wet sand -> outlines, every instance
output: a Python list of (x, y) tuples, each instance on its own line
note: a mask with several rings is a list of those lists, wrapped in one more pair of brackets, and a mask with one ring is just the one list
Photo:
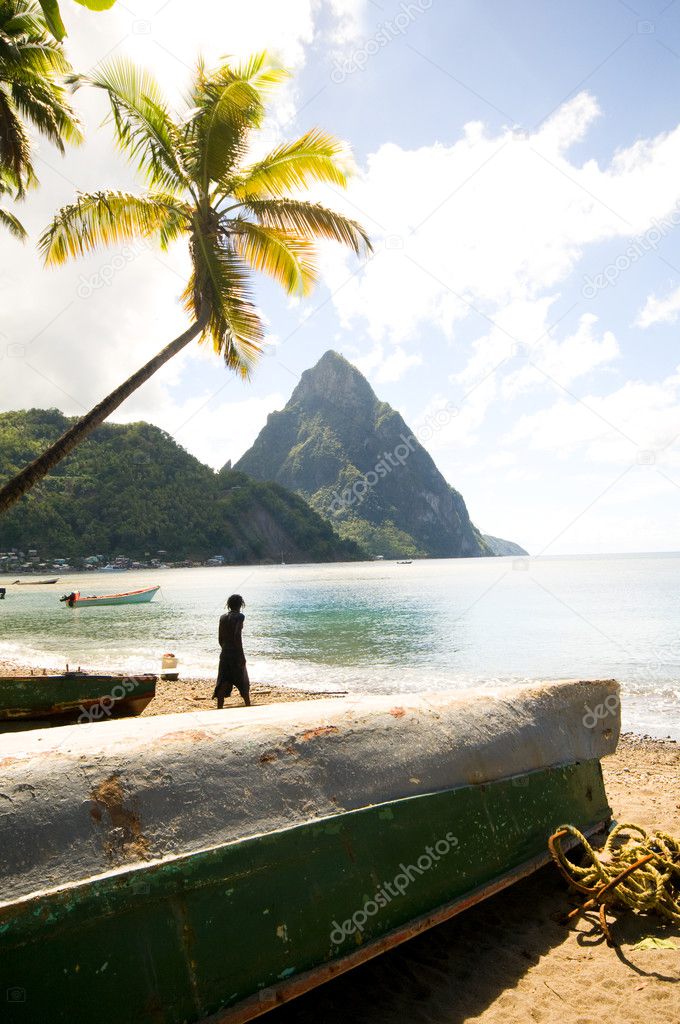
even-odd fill
[[(212, 697), (215, 681), (196, 678), (191, 678), (174, 681), (165, 681), (159, 678), (156, 688), (156, 696), (143, 712), (143, 716), (202, 710), (206, 710), (217, 707)], [(341, 691), (308, 691), (279, 687), (252, 682), (250, 691), (252, 704), (284, 703), (330, 696), (343, 696)], [(242, 706), (243, 702), (239, 693), (235, 690), (231, 697), (225, 701), (225, 711), (230, 707)]]

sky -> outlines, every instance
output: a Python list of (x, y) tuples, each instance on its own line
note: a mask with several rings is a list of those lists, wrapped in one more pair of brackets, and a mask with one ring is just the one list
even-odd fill
[[(308, 299), (291, 300), (269, 282), (258, 281), (256, 295), (268, 328), (266, 351), (249, 383), (233, 377), (207, 347), (194, 346), (177, 357), (123, 405), (113, 420), (155, 422), (201, 460), (217, 468), (247, 450), (271, 411), (283, 407), (302, 373), (332, 347), (364, 371), (379, 397), (398, 409), (427, 446), (446, 479), (463, 494), (473, 520), (483, 531), (519, 542), (534, 555), (680, 550), (680, 1), (619, 0), (554, 4), (521, 0), (291, 0), (118, 2), (110, 12), (94, 14), (63, 0), (69, 58), (79, 72), (124, 54), (153, 70), (177, 109), (199, 53), (210, 63), (267, 47), (294, 73), (272, 103), (260, 150), (318, 125), (345, 139), (351, 148), (355, 171), (346, 194), (326, 187), (317, 197), (361, 221), (371, 234), (375, 255), (363, 262), (330, 243), (322, 248), (320, 284)], [(184, 243), (163, 254), (147, 242), (106, 251), (59, 269), (42, 269), (34, 242), (55, 211), (81, 191), (142, 186), (113, 143), (103, 96), (84, 89), (73, 98), (86, 128), (87, 142), (62, 157), (47, 143), (37, 142), (36, 166), (42, 185), (18, 211), (32, 235), (26, 247), (0, 234), (0, 409), (56, 407), (73, 416), (88, 409), (188, 325), (179, 300), (189, 266)]]

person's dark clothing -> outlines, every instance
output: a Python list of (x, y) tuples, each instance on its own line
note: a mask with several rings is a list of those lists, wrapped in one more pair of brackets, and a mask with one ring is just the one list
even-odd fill
[(245, 617), (241, 612), (230, 611), (220, 618), (218, 635), (221, 651), (216, 687), (213, 696), (218, 702), (218, 709), (223, 707), (225, 698), (230, 697), (234, 687), (239, 691), (246, 705), (250, 705), (249, 682), (242, 642), (242, 630)]

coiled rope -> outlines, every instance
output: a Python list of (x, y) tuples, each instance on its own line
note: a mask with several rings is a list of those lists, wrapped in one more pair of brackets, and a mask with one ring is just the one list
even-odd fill
[[(563, 825), (550, 837), (548, 844), (551, 855), (556, 865), (568, 882), (590, 898), (581, 906), (568, 915), (569, 922), (586, 911), (599, 905), (599, 921), (608, 942), (614, 945), (606, 918), (607, 905), (623, 905), (639, 913), (657, 912), (675, 924), (680, 924), (680, 841), (666, 833), (659, 831), (649, 834), (640, 826), (624, 822), (612, 829), (601, 851), (595, 851), (584, 835), (573, 825)], [(583, 866), (579, 866), (568, 859), (562, 848), (562, 840), (568, 835), (574, 836), (584, 848), (589, 861)]]

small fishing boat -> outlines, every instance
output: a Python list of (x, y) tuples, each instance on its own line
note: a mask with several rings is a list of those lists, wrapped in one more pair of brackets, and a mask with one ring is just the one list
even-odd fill
[(154, 697), (157, 677), (153, 675), (128, 676), (92, 674), (81, 672), (68, 672), (60, 675), (0, 677), (0, 731), (4, 731), (2, 723), (60, 718), (88, 722), (140, 714)]
[(115, 721), (102, 728), (81, 726), (64, 742), (61, 729), (11, 735), (3, 745), (3, 792), (13, 797), (0, 816), (0, 961), (9, 984), (30, 994), (32, 1020), (71, 1024), (75, 1005), (80, 1019), (119, 1024), (121, 991), (125, 993), (125, 1020), (173, 1024), (202, 1021), (241, 1024), (455, 915), (536, 870), (548, 861), (547, 839), (565, 821), (591, 835), (611, 819), (599, 759), (615, 750), (620, 727), (617, 683), (565, 682), (433, 694), (355, 697)]
[(156, 586), (118, 594), (82, 596), (78, 590), (59, 599), (64, 602), (70, 607), (85, 607), (111, 605), (141, 604), (150, 602), (161, 587)]
[(401, 560), (403, 561), (398, 561), (397, 564), (402, 565), (408, 565), (412, 564), (412, 560)]
[(36, 586), (49, 585), (53, 585), (58, 582), (58, 578), (49, 578), (51, 579), (37, 580), (20, 580), (18, 579), (14, 581), (14, 585), (29, 586), (33, 585)]

